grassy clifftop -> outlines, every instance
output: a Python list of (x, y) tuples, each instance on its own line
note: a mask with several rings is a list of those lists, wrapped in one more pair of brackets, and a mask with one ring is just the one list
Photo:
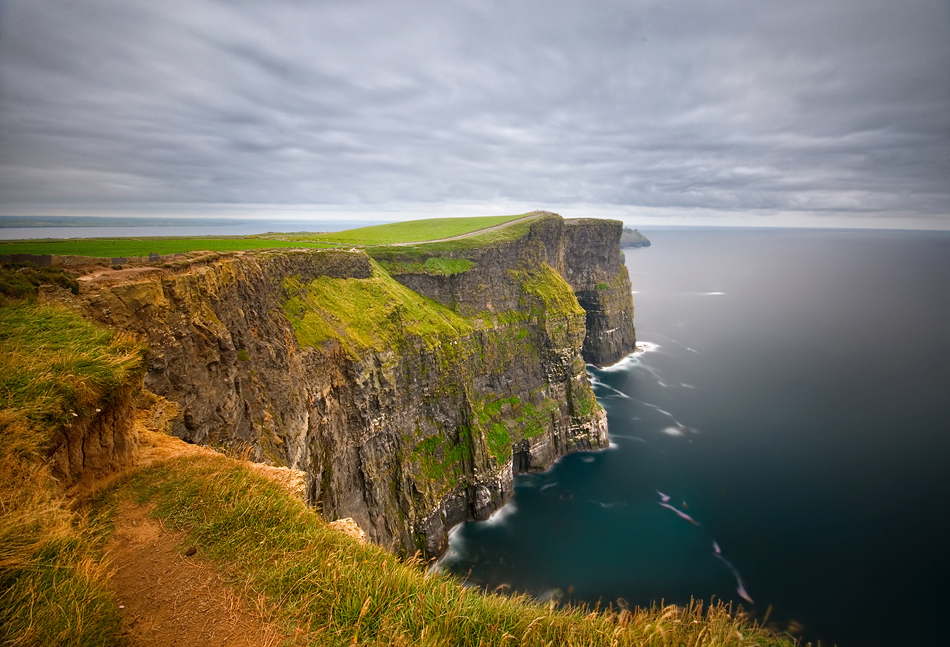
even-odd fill
[(443, 249), (484, 244), (512, 236), (520, 236), (519, 230), (506, 231), (505, 223), (522, 224), (532, 213), (506, 216), (428, 219), (394, 223), (330, 233), (311, 233), (305, 232), (277, 233), (243, 236), (216, 236), (43, 239), (0, 241), (0, 254), (69, 255), (110, 258), (148, 256), (151, 252), (163, 255), (184, 253), (201, 250), (221, 252), (277, 248), (315, 248), (356, 246), (365, 247), (396, 245), (446, 239), (459, 239), (444, 241)]
[(348, 230), (339, 232), (318, 234), (275, 234), (267, 237), (285, 240), (308, 240), (338, 244), (366, 246), (401, 244), (442, 239), (471, 234), (475, 232), (499, 226), (509, 222), (523, 218), (528, 214), (519, 215), (457, 218), (439, 218), (407, 221)]
[(105, 645), (114, 643), (119, 627), (119, 607), (104, 585), (106, 570), (97, 558), (92, 532), (83, 519), (71, 512), (64, 496), (62, 482), (53, 477), (48, 459), (57, 431), (70, 421), (94, 415), (117, 391), (142, 379), (141, 347), (98, 328), (73, 313), (54, 307), (25, 302), (0, 308), (0, 645)]

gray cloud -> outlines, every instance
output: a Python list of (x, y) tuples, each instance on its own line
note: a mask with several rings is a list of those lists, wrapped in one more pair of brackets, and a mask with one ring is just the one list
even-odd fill
[(268, 2), (101, 0), (8, 0), (0, 5), (0, 206), (174, 203), (226, 203), (344, 205), (357, 210), (412, 205), (527, 203), (539, 206), (597, 205), (650, 214), (705, 213), (902, 216), (950, 227), (950, 4), (943, 0), (804, 0), (764, 3), (759, 0), (582, 2), (460, 2), (279, 1)]

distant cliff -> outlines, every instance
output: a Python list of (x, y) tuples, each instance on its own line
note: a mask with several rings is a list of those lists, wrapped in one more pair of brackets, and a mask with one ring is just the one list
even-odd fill
[(651, 243), (648, 238), (641, 233), (637, 229), (623, 228), (623, 233), (621, 237), (620, 244), (621, 248), (636, 247), (649, 247)]
[(357, 250), (274, 251), (218, 255), (200, 264), (171, 269), (147, 268), (119, 279), (105, 275), (82, 282), (80, 296), (93, 319), (139, 335), (149, 346), (145, 386), (179, 405), (172, 432), (188, 441), (248, 451), (252, 458), (303, 469), (308, 475), (308, 497), (329, 519), (352, 516), (374, 541), (408, 553), (418, 549), (433, 557), (446, 549), (448, 528), (462, 520), (486, 518), (511, 497), (513, 473), (545, 469), (566, 452), (607, 446), (606, 419), (591, 390), (584, 363), (609, 364), (633, 351), (635, 340), (630, 284), (619, 250), (621, 222), (596, 220), (567, 220), (550, 213), (531, 222), (519, 236), (486, 245), (425, 245)]

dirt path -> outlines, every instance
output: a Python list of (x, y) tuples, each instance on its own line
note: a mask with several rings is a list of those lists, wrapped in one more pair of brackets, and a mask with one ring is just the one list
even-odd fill
[(186, 557), (191, 548), (183, 548), (184, 534), (166, 531), (159, 521), (150, 516), (148, 508), (123, 500), (118, 512), (115, 530), (108, 543), (106, 557), (116, 568), (109, 582), (123, 612), (123, 629), (132, 646), (179, 647), (207, 645), (243, 647), (265, 647), (278, 644), (283, 638), (276, 629), (267, 625), (242, 593), (229, 586), (213, 567), (201, 563), (200, 556)]
[[(203, 646), (266, 647), (283, 643), (288, 637), (264, 621), (246, 591), (228, 584), (213, 565), (203, 561), (201, 553), (185, 543), (186, 534), (166, 530), (160, 521), (150, 516), (150, 508), (123, 499), (115, 516), (115, 529), (106, 545), (106, 557), (113, 570), (109, 585), (120, 605), (124, 633), (131, 647), (198, 647)], [(185, 443), (180, 439), (146, 428), (146, 412), (140, 412), (135, 422), (140, 442), (135, 468), (180, 456), (218, 454), (214, 450)], [(273, 480), (296, 496), (303, 496), (302, 472), (250, 463), (253, 469)], [(123, 474), (115, 474), (105, 479), (82, 484), (72, 491), (72, 497), (81, 499), (93, 496)]]
[(520, 222), (538, 217), (541, 212), (535, 212), (528, 215), (493, 226), (454, 236), (450, 237), (411, 242), (393, 243), (389, 246), (406, 246), (431, 243), (435, 243), (451, 241), (463, 239), (474, 236), (499, 230)]

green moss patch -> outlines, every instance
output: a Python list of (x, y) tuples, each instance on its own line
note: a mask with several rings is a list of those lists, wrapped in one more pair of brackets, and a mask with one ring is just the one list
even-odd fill
[(583, 317), (586, 313), (580, 305), (571, 287), (557, 271), (544, 262), (535, 266), (525, 267), (509, 270), (509, 274), (518, 280), (525, 294), (536, 297), (542, 302), (546, 316), (557, 314), (578, 317)]
[(471, 460), (471, 430), (467, 427), (462, 427), (459, 431), (457, 440), (453, 441), (443, 436), (431, 436), (418, 443), (414, 449), (412, 455), (419, 465), (422, 473), (427, 479), (436, 482), (445, 481), (446, 488), (454, 488), (464, 476), (466, 463)]
[(431, 256), (423, 262), (391, 261), (380, 261), (383, 267), (392, 274), (426, 274), (440, 276), (445, 276), (467, 272), (475, 266), (474, 262), (466, 259), (451, 259)]
[(468, 321), (436, 302), (420, 295), (397, 282), (374, 261), (372, 276), (368, 279), (319, 277), (307, 283), (298, 277), (288, 277), (281, 283), (284, 291), (283, 311), (294, 327), (298, 341), (302, 347), (317, 347), (331, 340), (338, 341), (354, 358), (363, 349), (383, 350), (403, 347), (414, 340), (431, 349), (446, 341), (455, 340), (472, 332), (472, 327)]

